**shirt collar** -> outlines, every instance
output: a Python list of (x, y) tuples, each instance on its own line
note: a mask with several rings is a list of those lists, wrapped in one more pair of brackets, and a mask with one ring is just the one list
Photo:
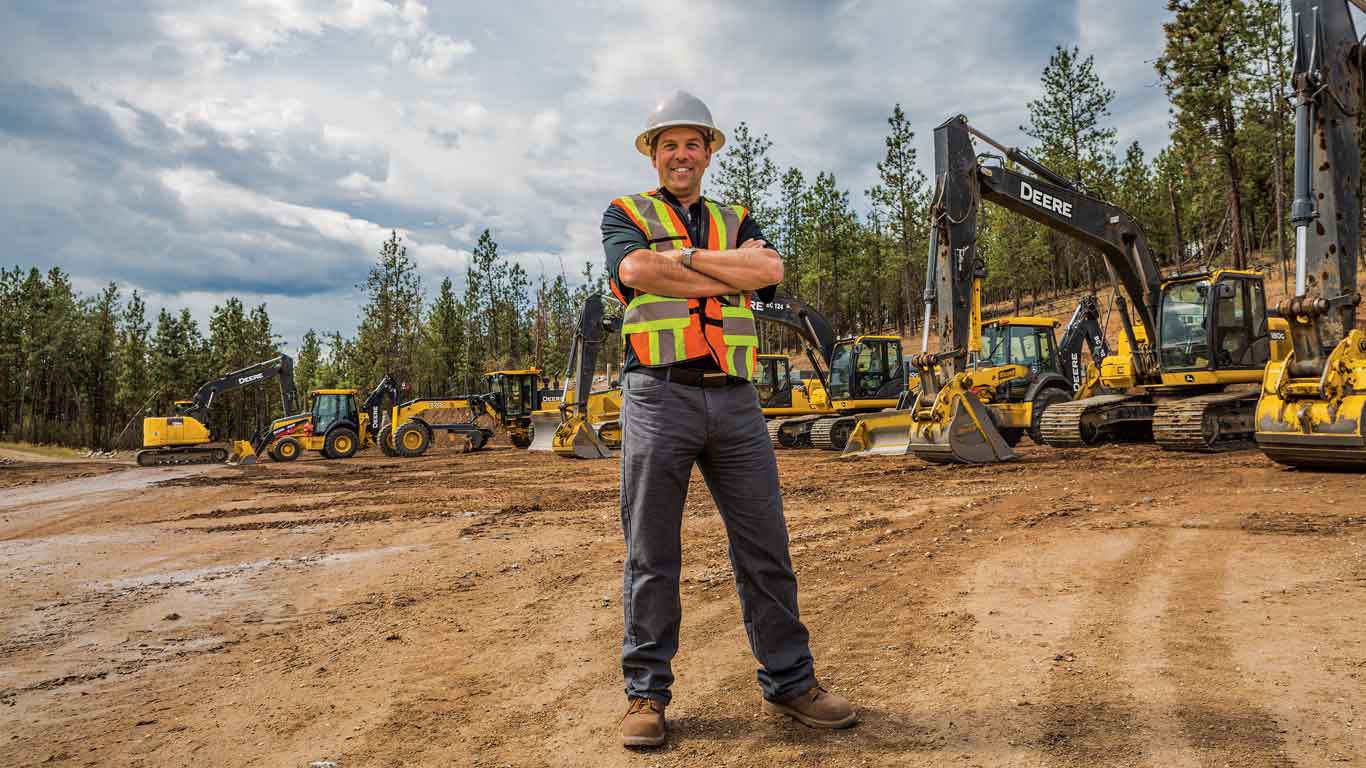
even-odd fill
[[(665, 187), (661, 186), (657, 188), (656, 193), (660, 196), (667, 202), (675, 206), (682, 207), (682, 203)], [(706, 198), (704, 195), (699, 197), (698, 201), (693, 206), (700, 206)]]

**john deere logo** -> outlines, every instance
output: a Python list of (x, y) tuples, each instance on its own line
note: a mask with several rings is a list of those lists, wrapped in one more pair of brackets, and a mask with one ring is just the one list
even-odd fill
[(1187, 383), (1195, 383), (1195, 376), (1191, 374), (1187, 374), (1183, 377)]

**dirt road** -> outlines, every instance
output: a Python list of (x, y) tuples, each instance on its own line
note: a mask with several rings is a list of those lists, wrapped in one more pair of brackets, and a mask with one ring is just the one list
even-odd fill
[(1128, 444), (1078, 452), (1024, 447), (1021, 463), (977, 468), (929, 466), (908, 458), (841, 461), (820, 452), (784, 452), (781, 463), (803, 608), (823, 683), (852, 697), (865, 715), (857, 729), (829, 734), (761, 715), (719, 520), (702, 484), (694, 480), (685, 526), (684, 628), (668, 748), (632, 754), (616, 746), (615, 723), (624, 707), (616, 656), (620, 633), (620, 557), (615, 461), (575, 462), (506, 449), (409, 461), (376, 457), (199, 471), (127, 469), (71, 480), (64, 467), (38, 495), (0, 506), (0, 759), (1, 765), (300, 766), (331, 759), (339, 766), (1313, 766), (1366, 765), (1366, 550), (1366, 476), (1284, 472), (1251, 451), (1193, 458)]

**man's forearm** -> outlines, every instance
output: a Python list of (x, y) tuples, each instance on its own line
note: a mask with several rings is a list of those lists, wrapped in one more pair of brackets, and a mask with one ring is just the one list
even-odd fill
[(742, 290), (756, 290), (780, 283), (783, 276), (782, 261), (777, 252), (769, 248), (752, 246), (726, 250), (697, 250), (690, 259), (692, 269), (726, 284)]
[(741, 289), (700, 271), (685, 267), (675, 258), (646, 249), (640, 249), (629, 254), (623, 259), (619, 271), (622, 282), (637, 291), (678, 298), (695, 298), (733, 294), (738, 293)]

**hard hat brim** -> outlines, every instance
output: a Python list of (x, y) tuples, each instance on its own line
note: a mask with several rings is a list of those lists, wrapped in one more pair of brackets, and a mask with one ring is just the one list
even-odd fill
[(714, 153), (720, 149), (725, 143), (725, 136), (719, 129), (690, 121), (680, 120), (678, 121), (670, 121), (654, 126), (639, 134), (635, 141), (635, 146), (640, 153), (648, 157), (652, 156), (650, 143), (653, 137), (664, 130), (674, 127), (695, 127), (705, 134), (710, 133), (712, 137), (710, 144), (710, 150)]

